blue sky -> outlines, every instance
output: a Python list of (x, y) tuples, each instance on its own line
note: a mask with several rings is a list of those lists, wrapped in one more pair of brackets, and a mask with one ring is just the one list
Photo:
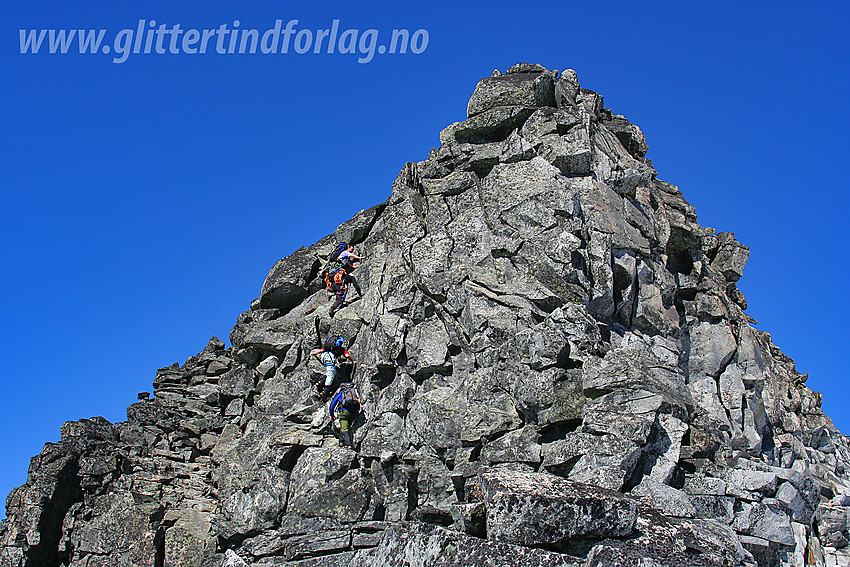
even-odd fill
[[(824, 408), (842, 431), (850, 432), (844, 362), (847, 339), (846, 168), (848, 161), (848, 9), (845, 2), (784, 3), (538, 2), (525, 10), (514, 2), (422, 3), (332, 2), (186, 3), (6, 2), (0, 10), (0, 184), (3, 205), (0, 209), (0, 343), (5, 351), (0, 402), (0, 494), (25, 481), (28, 459), (58, 437), (61, 422), (99, 415), (120, 422), (139, 391), (150, 391), (155, 370), (199, 352), (213, 334), (225, 340), (236, 318), (258, 294), (265, 275), (277, 259), (330, 233), (342, 220), (389, 197), (391, 183), (405, 162), (424, 160), (444, 126), (465, 118), (466, 103), (479, 78), (520, 61), (576, 70), (583, 86), (604, 94), (606, 106), (642, 127), (659, 177), (679, 186), (705, 226), (733, 232), (752, 252), (740, 286), (749, 301), (749, 312), (809, 377), (808, 386), (824, 393)], [(295, 38), (288, 54), (217, 54), (211, 42), (207, 54), (130, 54), (123, 63), (114, 63), (115, 54), (20, 54), (20, 29), (106, 29), (105, 45), (143, 19), (183, 30), (228, 27), (267, 29), (297, 18), (294, 31), (327, 29), (338, 19), (340, 29), (376, 29), (382, 42), (396, 29), (427, 30), (429, 42), (420, 54), (376, 54), (368, 64), (361, 53), (295, 53)]]

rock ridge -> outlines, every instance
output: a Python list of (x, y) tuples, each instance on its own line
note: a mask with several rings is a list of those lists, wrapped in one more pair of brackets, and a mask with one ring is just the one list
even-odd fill
[[(820, 408), (821, 399), (766, 333), (756, 329), (738, 285), (750, 251), (730, 233), (702, 227), (678, 187), (658, 179), (641, 129), (605, 107), (601, 94), (582, 87), (575, 72), (522, 63), (479, 81), (468, 103), (466, 120), (447, 126), (425, 161), (404, 164), (386, 202), (360, 212), (323, 239), (274, 263), (255, 299), (232, 327), (229, 347), (214, 336), (200, 354), (155, 372), (154, 397), (132, 404), (121, 424), (95, 418), (64, 424), (59, 443), (49, 443), (31, 462), (26, 484), (11, 491), (0, 531), (0, 567), (192, 567), (509, 565), (514, 566), (834, 566), (850, 564), (850, 445)], [(363, 414), (354, 431), (355, 450), (338, 446), (326, 408), (311, 386), (320, 371), (308, 354), (319, 345), (317, 334), (343, 334), (357, 363), (350, 377), (361, 391)], [(355, 272), (365, 295), (333, 316), (318, 272), (338, 241), (353, 243), (367, 258)]]

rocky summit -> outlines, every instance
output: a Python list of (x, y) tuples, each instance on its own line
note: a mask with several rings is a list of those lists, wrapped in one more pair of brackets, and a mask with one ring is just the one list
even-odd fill
[[(805, 386), (806, 378), (745, 312), (746, 302), (737, 285), (750, 251), (731, 234), (703, 227), (677, 187), (656, 178), (641, 129), (605, 107), (601, 95), (580, 86), (576, 73), (520, 64), (479, 81), (469, 101), (466, 120), (446, 126), (426, 160), (404, 165), (386, 202), (360, 212), (325, 238), (278, 261), (230, 334), (231, 348), (215, 337), (197, 356), (156, 372), (153, 398), (144, 395), (127, 409), (127, 422), (112, 424), (101, 418), (65, 423), (58, 443), (49, 443), (31, 462), (27, 482), (9, 495), (0, 534), (0, 567), (261, 567), (506, 566), (514, 567), (849, 566), (850, 445), (820, 408), (822, 396)], [(340, 366), (341, 379), (356, 383), (362, 410), (353, 428), (354, 447), (340, 446), (328, 406), (313, 386), (325, 373), (310, 353), (339, 333), (356, 364)], [(329, 255), (342, 240), (365, 258), (354, 273), (364, 295), (330, 315), (332, 301), (320, 276)]]

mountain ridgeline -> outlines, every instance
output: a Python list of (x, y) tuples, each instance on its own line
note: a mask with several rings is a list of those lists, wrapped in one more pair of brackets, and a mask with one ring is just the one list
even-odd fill
[[(746, 300), (736, 286), (750, 251), (730, 233), (703, 227), (677, 187), (656, 178), (641, 129), (604, 107), (602, 96), (580, 86), (576, 73), (520, 64), (479, 81), (468, 104), (468, 119), (446, 127), (426, 160), (404, 165), (386, 202), (360, 212), (327, 237), (278, 261), (230, 334), (231, 348), (214, 337), (200, 354), (156, 372), (153, 397), (131, 405), (122, 424), (95, 418), (64, 424), (60, 438), (32, 459), (26, 484), (12, 491), (0, 532), (0, 567), (346, 567), (447, 566), (538, 567), (849, 565), (850, 445), (820, 408), (822, 398), (745, 312)], [(358, 364), (340, 369), (359, 389), (362, 410), (353, 430), (354, 449), (339, 446), (334, 423), (312, 383), (324, 373), (309, 353), (338, 333)], [(339, 241), (352, 243), (365, 259), (354, 273), (365, 295), (329, 316), (331, 303), (319, 273)]]

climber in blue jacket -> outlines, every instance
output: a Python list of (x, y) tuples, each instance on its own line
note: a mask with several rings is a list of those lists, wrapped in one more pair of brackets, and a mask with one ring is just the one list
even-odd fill
[(340, 389), (332, 401), (329, 410), (331, 420), (339, 419), (340, 435), (339, 441), (341, 446), (346, 446), (353, 449), (354, 447), (353, 440), (350, 428), (356, 420), (360, 410), (359, 395), (354, 385), (349, 382), (345, 382), (340, 385)]

